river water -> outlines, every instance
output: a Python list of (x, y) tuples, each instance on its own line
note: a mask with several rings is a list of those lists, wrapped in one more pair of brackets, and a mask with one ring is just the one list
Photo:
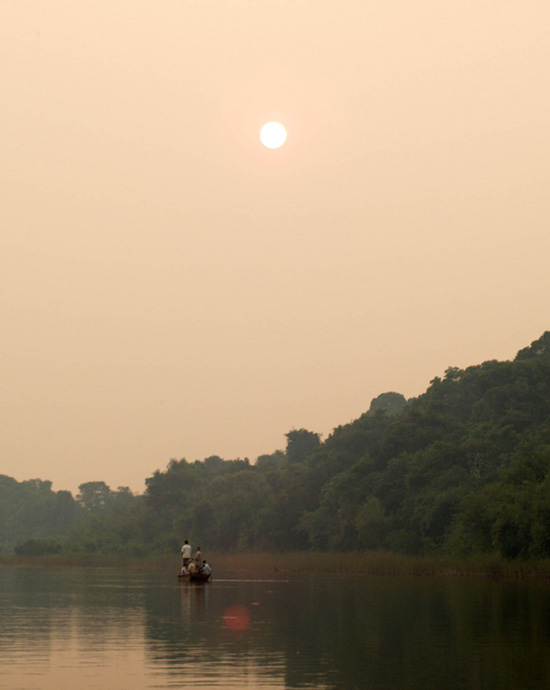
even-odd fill
[(171, 573), (73, 569), (55, 570), (1, 568), (0, 573), (0, 688), (12, 690), (143, 690), (152, 688), (253, 689), (432, 690), (524, 690), (550, 688), (550, 583), (543, 581), (497, 581), (473, 578), (329, 577), (295, 575), (277, 578), (247, 578), (220, 573), (207, 585), (181, 582)]

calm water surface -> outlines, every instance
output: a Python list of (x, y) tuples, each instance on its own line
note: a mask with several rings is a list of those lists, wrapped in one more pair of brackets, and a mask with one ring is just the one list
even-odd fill
[(389, 690), (444, 688), (450, 690), (524, 690), (550, 688), (550, 584), (545, 582), (500, 582), (472, 579), (377, 578), (368, 576), (341, 578), (295, 576), (277, 579), (245, 579), (217, 573), (213, 582), (203, 586), (180, 582), (172, 573), (148, 573), (113, 570), (45, 570), (0, 568), (0, 688), (12, 690), (112, 690), (197, 687), (206, 690), (235, 688)]

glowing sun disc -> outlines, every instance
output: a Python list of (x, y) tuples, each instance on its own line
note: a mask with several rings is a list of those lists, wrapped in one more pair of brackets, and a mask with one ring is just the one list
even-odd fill
[(275, 122), (269, 122), (264, 124), (260, 132), (260, 139), (264, 146), (273, 149), (282, 146), (286, 140), (287, 134), (285, 127), (281, 123)]

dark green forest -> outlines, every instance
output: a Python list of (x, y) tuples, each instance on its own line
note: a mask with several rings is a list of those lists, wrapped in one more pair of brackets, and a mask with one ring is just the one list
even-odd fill
[(0, 475), (0, 543), (4, 552), (35, 554), (56, 552), (137, 555), (177, 553), (184, 537), (208, 551), (359, 551), (381, 549), (410, 554), (474, 555), (493, 552), (507, 558), (550, 557), (550, 331), (519, 352), (513, 361), (488, 361), (462, 370), (452, 367), (431, 381), (426, 393), (408, 401), (398, 393), (383, 393), (372, 401), (368, 410), (355, 421), (335, 428), (325, 441), (307, 429), (293, 429), (286, 434), (286, 449), (259, 456), (253, 464), (246, 459), (226, 460), (214, 455), (201, 461), (171, 460), (165, 471), (157, 471), (146, 480), (146, 491), (140, 496), (123, 487), (113, 490), (101, 481), (82, 484), (76, 497), (65, 491), (53, 492), (49, 481), (31, 480), (22, 482)]

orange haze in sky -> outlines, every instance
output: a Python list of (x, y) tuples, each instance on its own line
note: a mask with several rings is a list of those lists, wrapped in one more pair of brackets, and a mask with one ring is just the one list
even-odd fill
[[(284, 448), (286, 431), (303, 427), (326, 435), (366, 411), (373, 397), (390, 390), (416, 397), (449, 366), (463, 367), (490, 359), (509, 359), (549, 328), (550, 188), (550, 4), (521, 0), (331, 0), (118, 0), (114, 2), (76, 2), (72, 0), (3, 0), (0, 9), (0, 125), (1, 151), (0, 256), (2, 336), (0, 475), (53, 480), (55, 491), (96, 479), (142, 491), (144, 479), (174, 458), (250, 458)], [(269, 151), (259, 141), (260, 126), (272, 120), (284, 123), (289, 137), (282, 148)]]

